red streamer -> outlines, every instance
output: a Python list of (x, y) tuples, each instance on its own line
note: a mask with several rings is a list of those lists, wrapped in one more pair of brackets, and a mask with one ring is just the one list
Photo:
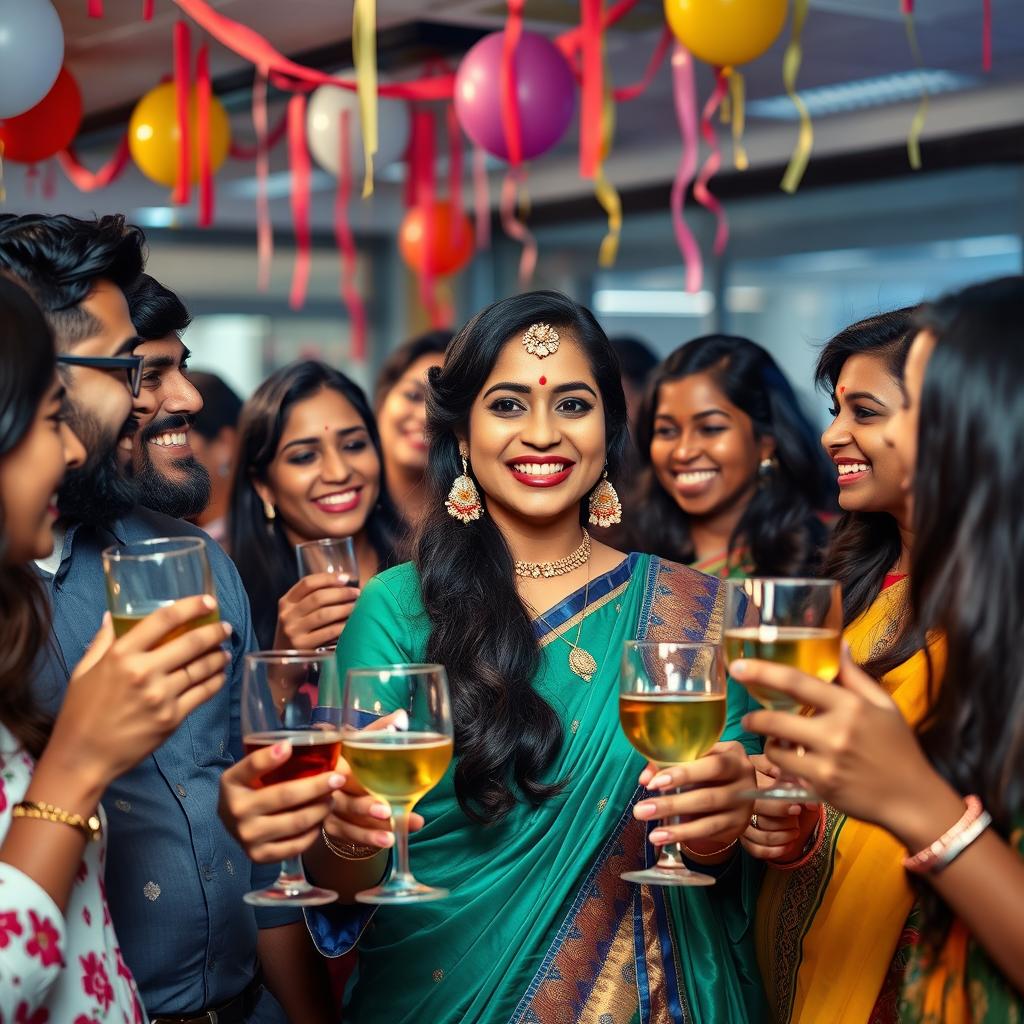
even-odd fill
[(515, 53), (522, 34), (523, 11), (525, 0), (508, 0), (508, 15), (503, 34), (503, 49), (500, 76), (501, 93), (500, 102), (502, 125), (507, 149), (509, 154), (508, 162), (511, 167), (518, 167), (522, 161), (522, 140), (517, 91), (517, 78), (515, 66)]
[[(256, 199), (257, 219), (257, 284), (260, 291), (267, 291), (269, 287), (273, 250), (273, 229), (269, 208), (268, 187), (269, 163), (267, 99), (268, 83), (265, 69), (258, 69), (254, 81), (252, 100), (252, 115), (257, 139), (256, 148), (256, 171), (257, 193)], [(287, 111), (284, 124), (288, 124)]]
[(291, 201), (296, 247), (296, 252), (289, 303), (293, 310), (301, 309), (305, 302), (311, 261), (310, 192), (310, 158), (306, 143), (305, 127), (307, 96), (299, 94), (292, 97), (288, 102), (289, 148), (292, 184)]
[(583, 178), (592, 179), (596, 176), (601, 160), (604, 88), (601, 18), (604, 0), (581, 0), (582, 62), (582, 95), (580, 121), (580, 173)]
[(425, 256), (423, 268), (418, 275), (419, 295), (433, 327), (443, 326), (444, 320), (437, 297), (436, 284), (436, 270), (433, 264), (435, 245), (436, 217), (435, 121), (433, 112), (427, 109), (415, 110), (413, 121), (412, 184), (412, 203), (424, 211), (424, 230), (423, 249)]
[(154, 14), (154, 0), (143, 0), (143, 20), (148, 21), (152, 21)]
[(343, 110), (340, 116), (340, 160), (334, 212), (334, 223), (336, 243), (341, 254), (340, 294), (348, 310), (351, 326), (351, 356), (360, 363), (366, 359), (367, 314), (356, 284), (357, 252), (350, 225), (348, 213), (352, 190), (352, 173), (349, 141), (350, 135), (351, 111)]
[(449, 149), (448, 197), (452, 214), (450, 226), (452, 247), (457, 250), (460, 246), (461, 236), (465, 228), (464, 224), (465, 204), (462, 184), (463, 174), (463, 143), (461, 130), (453, 104), (449, 104), (446, 110), (446, 121)]
[[(258, 142), (250, 146), (245, 145), (232, 139), (229, 145), (229, 154), (233, 159), (246, 160), (253, 160), (257, 158), (259, 151), (259, 146)], [(288, 122), (287, 117), (287, 111), (285, 111), (277, 125), (267, 134), (266, 147), (272, 149), (284, 138), (287, 133)]]
[(56, 165), (52, 160), (48, 160), (44, 166), (42, 176), (41, 193), (43, 198), (47, 200), (51, 200), (55, 198), (57, 192)]
[(644, 93), (651, 84), (667, 54), (674, 38), (670, 30), (666, 27), (661, 35), (643, 76), (638, 82), (613, 90), (613, 97), (616, 102), (626, 102), (634, 100)]
[(105, 188), (118, 179), (129, 162), (130, 152), (127, 133), (122, 138), (116, 151), (108, 162), (94, 173), (80, 163), (73, 149), (69, 148), (57, 154), (57, 161), (65, 175), (80, 191), (89, 192)]
[(490, 211), (489, 184), (486, 168), (486, 153), (480, 146), (474, 146), (472, 166), (474, 198), (475, 242), (477, 251), (482, 251), (490, 247)]
[(914, 0), (901, 0), (901, 14), (905, 16), (909, 16), (913, 14), (914, 10)]
[(671, 63), (673, 76), (673, 95), (678, 124), (682, 140), (682, 153), (671, 191), (671, 210), (675, 235), (684, 261), (687, 291), (693, 294), (700, 291), (703, 279), (703, 263), (699, 247), (683, 216), (686, 194), (697, 170), (698, 142), (696, 88), (692, 56), (678, 41), (674, 47)]
[(519, 283), (521, 288), (525, 289), (532, 278), (536, 267), (538, 252), (538, 248), (535, 238), (517, 214), (517, 201), (520, 188), (525, 184), (526, 175), (523, 167), (509, 167), (503, 180), (500, 204), (500, 215), (503, 227), (507, 235), (519, 242), (522, 246), (519, 269)]
[(700, 124), (701, 133), (710, 150), (710, 154), (704, 164), (694, 186), (694, 198), (716, 217), (716, 230), (714, 242), (714, 252), (720, 256), (728, 243), (729, 231), (727, 218), (722, 203), (709, 191), (708, 184), (721, 165), (721, 153), (712, 119), (728, 92), (728, 81), (722, 69), (717, 69), (715, 89), (703, 109)]
[(179, 132), (179, 146), (177, 179), (170, 201), (176, 205), (187, 205), (190, 199), (191, 155), (189, 124), (189, 109), (191, 96), (190, 67), (190, 55), (191, 35), (188, 23), (180, 19), (174, 24), (173, 45), (174, 75), (177, 117)]
[(88, 0), (87, 11), (89, 18), (102, 18), (104, 14), (103, 4), (103, 0)]
[(214, 188), (211, 155), (210, 122), (211, 88), (208, 47), (204, 44), (200, 47), (197, 57), (196, 79), (197, 83), (197, 140), (199, 163), (200, 210), (198, 223), (200, 227), (210, 227), (213, 222), (214, 200)]
[(992, 4), (991, 0), (983, 0), (983, 15), (982, 62), (983, 70), (987, 72), (992, 70)]

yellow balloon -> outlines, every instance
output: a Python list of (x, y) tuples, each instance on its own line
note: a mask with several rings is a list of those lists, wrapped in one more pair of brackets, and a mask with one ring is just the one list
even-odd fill
[[(134, 109), (129, 122), (129, 144), (132, 157), (142, 173), (158, 184), (173, 187), (177, 181), (180, 140), (174, 82), (168, 82), (157, 86), (142, 97)], [(230, 124), (224, 107), (216, 97), (210, 96), (210, 151), (212, 172), (216, 172), (226, 159), (230, 143)], [(191, 182), (196, 183), (199, 179), (198, 119), (197, 114), (198, 100), (197, 89), (193, 86), (190, 98), (189, 123), (189, 137), (191, 156)]]
[(768, 50), (782, 31), (787, 13), (787, 0), (664, 0), (666, 18), (673, 33), (696, 58), (717, 67), (729, 67), (743, 64), (755, 59)]

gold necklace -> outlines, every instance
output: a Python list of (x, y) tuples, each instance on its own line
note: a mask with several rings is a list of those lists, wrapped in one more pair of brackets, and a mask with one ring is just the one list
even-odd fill
[(590, 534), (584, 530), (582, 542), (578, 548), (562, 559), (549, 562), (533, 562), (516, 560), (514, 564), (514, 571), (517, 576), (529, 578), (551, 578), (566, 575), (589, 562), (591, 543)]
[(558, 638), (562, 640), (571, 648), (568, 660), (571, 671), (586, 682), (591, 682), (598, 668), (598, 664), (592, 655), (579, 645), (583, 623), (588, 605), (590, 576), (589, 563), (589, 543), (588, 546), (588, 556), (586, 560), (587, 570), (587, 579), (585, 587), (584, 603), (579, 624), (575, 643), (553, 628), (541, 614), (537, 613), (538, 619)]

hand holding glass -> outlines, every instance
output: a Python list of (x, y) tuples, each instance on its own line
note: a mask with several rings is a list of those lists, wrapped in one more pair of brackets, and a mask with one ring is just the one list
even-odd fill
[(403, 904), (429, 901), (447, 897), (448, 890), (424, 885), (414, 878), (409, 867), (408, 818), (416, 803), (444, 777), (453, 754), (453, 731), (447, 675), (442, 665), (415, 664), (353, 669), (348, 672), (343, 703), (342, 750), (354, 777), (368, 792), (391, 807), (391, 823), (395, 838), (392, 873), (382, 885), (355, 894), (356, 901), (373, 904)]
[(327, 538), (301, 543), (295, 546), (299, 577), (323, 573), (334, 576), (343, 586), (359, 586), (358, 566), (353, 542), (351, 537)]
[[(723, 644), (727, 664), (739, 659), (759, 659), (789, 666), (828, 682), (834, 682), (839, 670), (842, 621), (842, 598), (840, 585), (834, 580), (755, 578), (730, 581), (726, 596)], [(795, 802), (818, 802), (819, 798), (797, 779), (781, 775), (770, 788), (745, 795), (760, 799), (780, 799)], [(800, 706), (786, 694), (752, 683), (747, 689), (757, 701), (770, 710), (797, 712)]]
[[(704, 643), (661, 643), (626, 641), (620, 683), (619, 710), (621, 726), (629, 742), (647, 759), (662, 768), (696, 760), (708, 753), (721, 736), (726, 720), (726, 678), (717, 645)], [(686, 867), (679, 843), (664, 845), (658, 863), (652, 868), (622, 873), (621, 878), (634, 883), (675, 886), (711, 885), (716, 882), (712, 876), (692, 871)]]

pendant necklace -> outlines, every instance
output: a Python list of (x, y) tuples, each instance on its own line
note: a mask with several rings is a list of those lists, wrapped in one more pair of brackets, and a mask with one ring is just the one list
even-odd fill
[(568, 659), (569, 666), (571, 671), (586, 682), (591, 682), (598, 668), (598, 664), (592, 655), (579, 645), (583, 623), (588, 605), (590, 576), (590, 561), (588, 548), (586, 561), (587, 573), (587, 579), (585, 587), (584, 602), (575, 642), (571, 641), (563, 634), (554, 629), (539, 612), (536, 617), (557, 637), (562, 640), (571, 648)]

